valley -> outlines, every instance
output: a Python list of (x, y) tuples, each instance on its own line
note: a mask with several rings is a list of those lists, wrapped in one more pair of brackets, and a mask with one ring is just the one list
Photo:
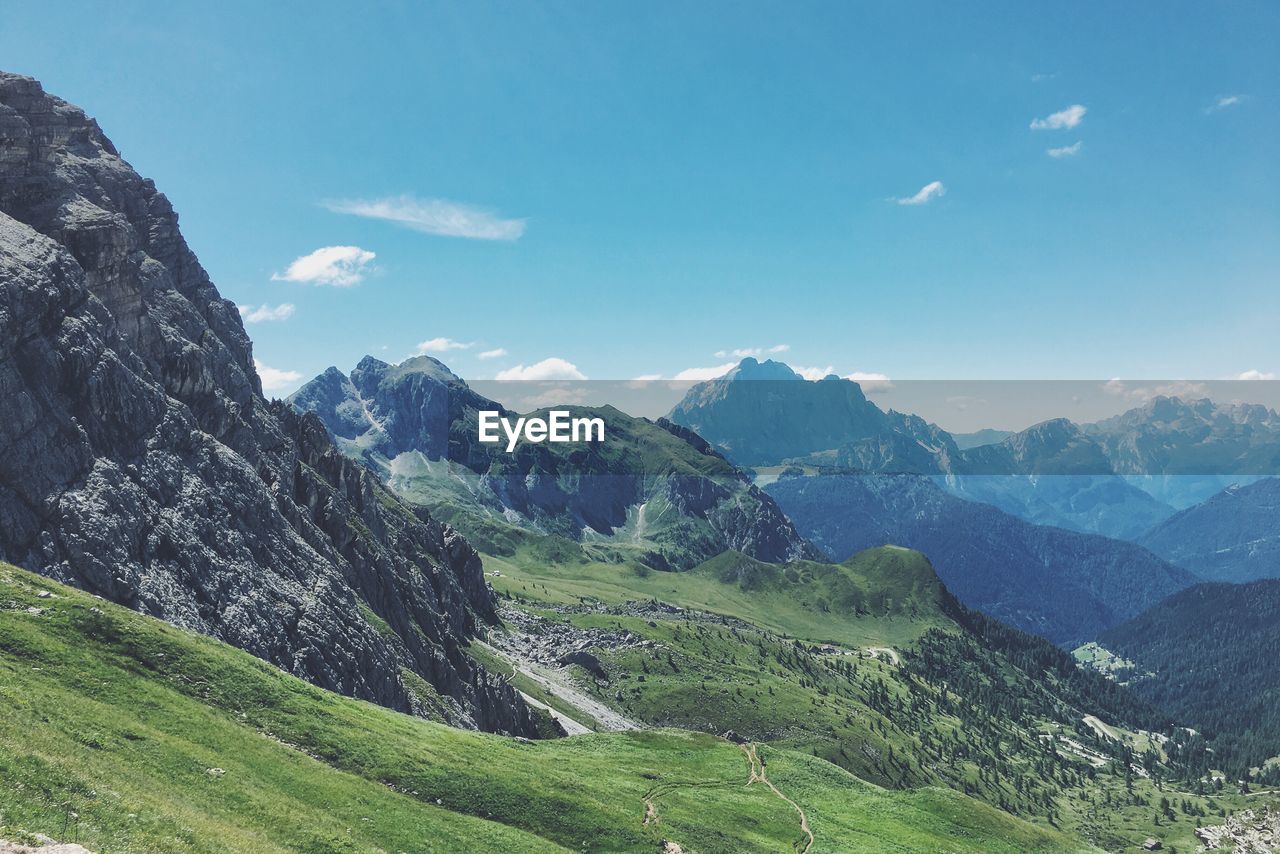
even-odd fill
[[(1195, 830), (1219, 812), (1247, 805), (1249, 798), (1229, 788), (1186, 783), (1164, 749), (1166, 725), (1158, 714), (1094, 679), (1081, 678), (1060, 651), (958, 608), (917, 553), (906, 550), (881, 549), (862, 554), (838, 570), (853, 590), (886, 579), (915, 579), (877, 601), (846, 609), (814, 607), (837, 586), (802, 564), (754, 576), (741, 556), (721, 558), (691, 572), (642, 574), (629, 568), (570, 561), (550, 565), (528, 554), (485, 560), (505, 613), (519, 612), (489, 639), (496, 647), (542, 645), (541, 661), (553, 663), (557, 677), (644, 726), (672, 726), (769, 744), (823, 759), (875, 783), (897, 789), (936, 785), (957, 789), (1036, 823), (1071, 831), (1108, 850), (1122, 850), (1152, 836), (1180, 850), (1195, 850)], [(1045, 672), (1046, 664), (1063, 675), (1023, 694), (1027, 674)], [(807, 604), (785, 616), (773, 606), (784, 589), (785, 600)], [(1155, 805), (1174, 795), (1179, 805), (1172, 820)], [(1085, 709), (1111, 709), (1102, 717)]]

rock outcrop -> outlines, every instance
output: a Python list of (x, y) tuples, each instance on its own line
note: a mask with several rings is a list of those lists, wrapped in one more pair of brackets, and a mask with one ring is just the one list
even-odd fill
[(221, 297), (179, 232), (177, 217), (165, 196), (126, 163), (97, 125), (78, 108), (47, 94), (30, 78), (0, 72), (0, 400), (0, 557), (152, 615), (229, 642), (323, 687), (406, 711), (433, 711), (456, 723), (497, 731), (533, 734), (531, 715), (510, 688), (473, 666), (459, 645), (495, 614), (477, 556), (459, 533), (398, 501), (379, 481), (337, 451), (320, 421), (265, 399), (236, 306)]

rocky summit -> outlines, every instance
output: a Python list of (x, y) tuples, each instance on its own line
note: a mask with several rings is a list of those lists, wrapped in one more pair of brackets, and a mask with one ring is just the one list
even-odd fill
[(573, 414), (598, 418), (607, 438), (595, 443), (559, 445), (522, 444), (511, 454), (499, 445), (478, 442), (477, 424), (480, 411), (515, 417), (512, 411), (476, 392), (442, 363), (429, 356), (417, 356), (394, 366), (366, 356), (348, 376), (331, 367), (289, 397), (299, 411), (320, 418), (341, 450), (383, 476), (388, 486), (405, 500), (450, 516), (483, 551), (505, 554), (529, 535), (556, 535), (583, 545), (591, 556), (609, 561), (636, 560), (660, 569), (687, 570), (729, 548), (768, 562), (818, 556), (767, 494), (694, 432), (670, 422), (631, 416), (611, 406), (574, 408)]
[(462, 536), (419, 509), (409, 509), (361, 467), (337, 451), (320, 420), (264, 398), (237, 307), (220, 295), (181, 235), (176, 215), (166, 197), (131, 168), (94, 121), (29, 78), (0, 72), (0, 398), (6, 403), (0, 436), (0, 557), (175, 624), (222, 639), (326, 688), (405, 711), (434, 714), (460, 725), (532, 735), (533, 718), (511, 689), (473, 665), (460, 645), (495, 615), (478, 557)]

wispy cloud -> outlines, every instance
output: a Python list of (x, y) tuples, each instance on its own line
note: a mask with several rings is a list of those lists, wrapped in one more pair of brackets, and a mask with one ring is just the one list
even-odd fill
[(483, 351), (477, 354), (478, 358), (486, 360), (491, 359), (500, 358), (508, 355), (508, 351), (504, 348), (499, 347), (494, 349)]
[(1059, 159), (1071, 157), (1077, 154), (1081, 151), (1083, 145), (1083, 141), (1078, 141), (1070, 145), (1059, 147), (1050, 148), (1046, 150), (1046, 154), (1052, 158)]
[(737, 362), (728, 362), (717, 366), (688, 368), (676, 373), (672, 378), (676, 381), (704, 381), (716, 378), (723, 375), (737, 366)]
[(508, 381), (584, 380), (588, 378), (573, 364), (564, 359), (557, 357), (551, 357), (528, 366), (522, 364), (499, 372), (494, 379)]
[(278, 369), (266, 365), (255, 359), (254, 364), (261, 381), (264, 392), (271, 392), (289, 389), (297, 385), (302, 380), (302, 375), (299, 371)]
[(237, 305), (242, 320), (246, 323), (254, 324), (263, 322), (284, 321), (293, 315), (295, 308), (294, 304), (284, 303), (274, 307), (266, 304), (257, 306), (249, 305)]
[(1048, 73), (1036, 73), (1031, 76), (1031, 82), (1037, 83), (1050, 81), (1058, 77), (1058, 72), (1050, 72)]
[(757, 357), (764, 355), (770, 355), (783, 353), (790, 350), (790, 345), (786, 344), (778, 344), (771, 347), (754, 347), (742, 348), (731, 350), (721, 350), (717, 351), (713, 354), (715, 358), (724, 358), (732, 356), (736, 358)]
[(1086, 106), (1075, 104), (1043, 118), (1032, 119), (1029, 127), (1034, 130), (1054, 130), (1075, 128), (1081, 123), (1087, 111)]
[(446, 352), (456, 350), (468, 349), (473, 346), (473, 343), (467, 343), (459, 342), (449, 338), (443, 337), (437, 337), (419, 343), (416, 347), (417, 352), (421, 354), (435, 352)]
[(1230, 94), (1228, 95), (1220, 95), (1214, 99), (1213, 103), (1204, 109), (1205, 114), (1212, 114), (1233, 107), (1241, 105), (1246, 99), (1246, 96), (1239, 94)]
[(805, 379), (811, 381), (821, 380), (828, 375), (835, 373), (833, 367), (829, 365), (823, 368), (815, 367), (792, 366), (792, 370)]
[(1235, 379), (1245, 381), (1269, 381), (1277, 379), (1277, 375), (1272, 372), (1265, 372), (1254, 369), (1241, 372)]
[(887, 391), (893, 388), (893, 383), (887, 375), (882, 373), (854, 371), (844, 377), (859, 384), (865, 394), (871, 394)]
[(630, 382), (635, 383), (644, 383), (658, 381), (662, 380), (662, 374), (644, 374), (633, 378)]
[(1202, 383), (1178, 380), (1153, 386), (1132, 386), (1116, 377), (1103, 384), (1102, 388), (1106, 393), (1140, 403), (1146, 403), (1157, 397), (1176, 397), (1184, 399), (1194, 399), (1207, 396), (1208, 392), (1207, 387)]
[(334, 212), (393, 222), (417, 231), (433, 235), (484, 240), (513, 241), (521, 237), (526, 229), (526, 219), (504, 218), (487, 209), (442, 199), (418, 199), (409, 195), (366, 200), (355, 199), (327, 201), (323, 203), (326, 208)]
[(354, 246), (327, 246), (295, 259), (283, 273), (272, 274), (272, 280), (344, 287), (356, 285), (363, 280), (376, 256), (374, 252)]
[(946, 194), (946, 189), (942, 181), (935, 180), (925, 185), (912, 196), (896, 198), (892, 200), (901, 205), (922, 205)]

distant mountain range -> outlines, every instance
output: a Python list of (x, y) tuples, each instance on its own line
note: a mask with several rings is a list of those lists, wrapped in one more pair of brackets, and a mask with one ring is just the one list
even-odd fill
[(1280, 416), (1266, 407), (1161, 397), (1113, 418), (1084, 426), (1059, 417), (1015, 433), (991, 430), (958, 438), (916, 416), (882, 410), (852, 381), (831, 376), (815, 382), (805, 380), (781, 362), (747, 359), (723, 376), (693, 386), (669, 414), (672, 421), (693, 429), (735, 463), (753, 468), (794, 464), (822, 468), (939, 475), (939, 484), (958, 496), (988, 502), (1030, 521), (1134, 540), (1178, 510), (1198, 503), (1229, 484), (1255, 481), (1261, 474), (1280, 471)]
[(808, 477), (784, 477), (765, 487), (806, 537), (839, 561), (863, 549), (890, 543), (916, 549), (928, 555), (945, 584), (962, 602), (1007, 623), (1062, 644), (1075, 645), (1138, 614), (1162, 598), (1197, 582), (1194, 575), (1133, 544), (1098, 536), (1033, 524), (989, 506), (951, 496), (928, 478), (914, 475), (831, 474)]
[(720, 377), (694, 385), (670, 413), (670, 420), (693, 429), (741, 466), (771, 466), (790, 462), (837, 465), (877, 471), (935, 474), (1207, 475), (1280, 473), (1280, 414), (1258, 404), (1225, 404), (1161, 396), (1117, 416), (1081, 426), (1065, 418), (1052, 419), (1015, 433), (993, 430), (964, 435), (962, 443), (946, 431), (915, 416), (882, 410), (865, 396), (856, 382), (831, 375), (809, 382), (782, 363), (748, 358)]
[(1138, 540), (1152, 551), (1208, 580), (1239, 582), (1280, 577), (1280, 478), (1267, 478), (1247, 485), (1230, 487), (1196, 506), (1186, 509), (1157, 526)]
[(445, 517), (488, 551), (509, 552), (524, 532), (565, 536), (608, 559), (635, 558), (658, 568), (688, 568), (729, 548), (762, 560), (782, 561), (815, 555), (774, 503), (735, 467), (693, 433), (670, 422), (634, 418), (612, 407), (571, 407), (575, 415), (597, 416), (605, 420), (607, 441), (594, 445), (520, 444), (514, 453), (477, 441), (477, 413), (482, 410), (510, 411), (477, 393), (438, 360), (423, 355), (394, 366), (366, 356), (348, 376), (331, 367), (289, 398), (296, 409), (318, 415), (345, 453), (374, 467), (398, 494)]

